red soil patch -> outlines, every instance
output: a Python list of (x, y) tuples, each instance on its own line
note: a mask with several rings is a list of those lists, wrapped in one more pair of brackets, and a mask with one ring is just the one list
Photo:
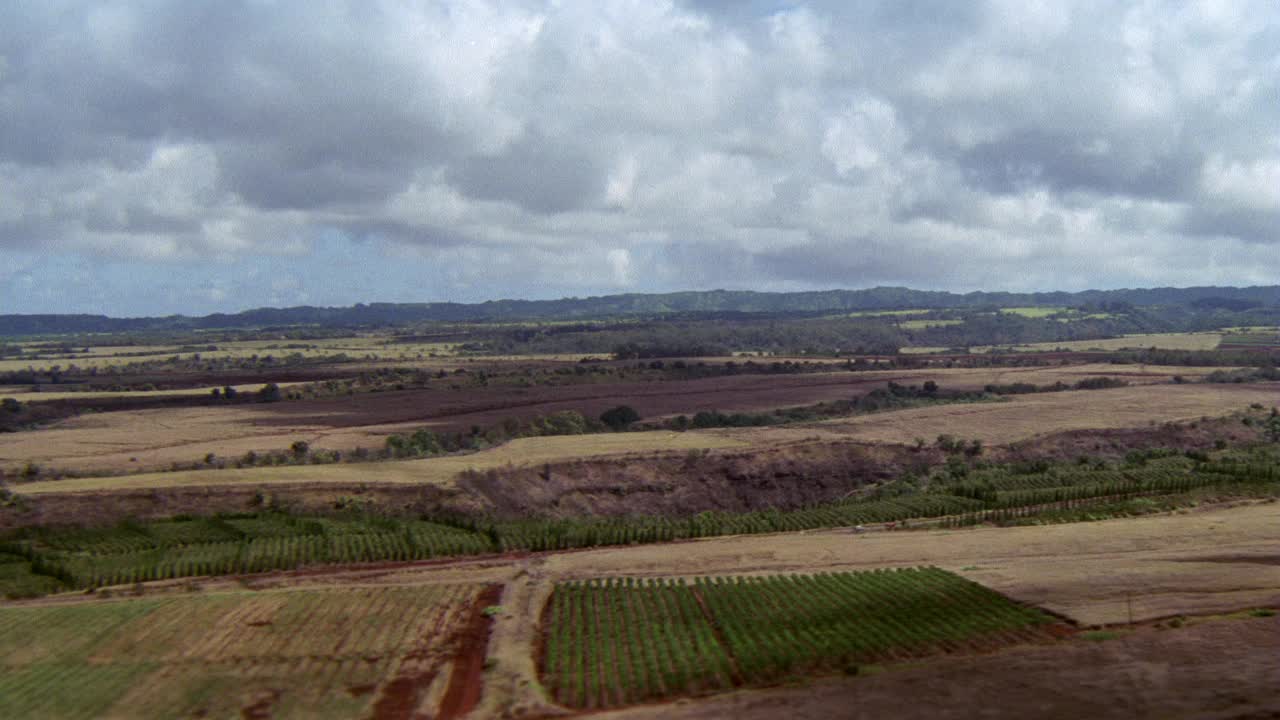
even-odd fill
[(491, 585), (482, 591), (472, 609), (466, 627), (462, 632), (449, 683), (441, 702), (437, 716), (442, 720), (460, 717), (471, 711), (479, 702), (483, 685), (482, 681), (488, 642), (493, 619), (485, 613), (486, 608), (500, 603), (503, 589), (502, 585)]
[(261, 693), (253, 702), (241, 709), (241, 717), (245, 720), (269, 720), (272, 716), (272, 708), (282, 693), (278, 690), (271, 690)]
[(386, 685), (372, 709), (372, 717), (376, 720), (407, 720), (412, 718), (417, 707), (421, 689), (429, 686), (436, 674), (434, 670), (425, 673), (398, 676)]

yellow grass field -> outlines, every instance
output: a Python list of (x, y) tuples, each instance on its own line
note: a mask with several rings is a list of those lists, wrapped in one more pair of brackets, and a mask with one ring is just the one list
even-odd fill
[[(140, 391), (56, 391), (42, 390), (38, 392), (32, 392), (29, 386), (0, 386), (0, 397), (12, 397), (21, 401), (35, 401), (69, 399), (112, 398), (154, 398), (180, 396), (196, 396), (209, 395), (214, 387), (187, 388), (183, 389)], [(250, 393), (258, 391), (266, 383), (231, 385), (239, 393)], [(285, 382), (277, 384), (281, 389), (304, 384), (304, 382)], [(220, 389), (226, 386), (215, 386)]]
[(308, 340), (268, 340), (212, 342), (217, 350), (203, 350), (198, 342), (185, 349), (175, 345), (89, 346), (88, 352), (64, 353), (45, 353), (32, 357), (7, 358), (0, 361), (0, 372), (59, 366), (65, 369), (71, 365), (81, 368), (102, 368), (108, 366), (169, 359), (173, 357), (190, 359), (197, 355), (204, 359), (247, 358), (256, 355), (260, 357), (269, 355), (280, 358), (295, 354), (310, 358), (329, 356), (344, 353), (355, 359), (386, 360), (416, 360), (431, 357), (451, 357), (455, 355), (456, 343), (393, 343), (385, 336), (372, 335), (355, 337)]
[[(1138, 350), (1152, 348), (1172, 350), (1211, 350), (1217, 347), (1221, 339), (1221, 333), (1213, 332), (1194, 333), (1139, 334), (1107, 339), (1037, 343), (1013, 346), (1014, 351), (1037, 352), (1051, 352), (1061, 348), (1072, 351), (1088, 351), (1092, 350), (1111, 351), (1134, 349)], [(972, 352), (989, 352), (994, 349), (1009, 346), (979, 346), (972, 348)]]
[(288, 718), (344, 718), (365, 716), (382, 697), (399, 692), (393, 683), (417, 677), (423, 706), (433, 709), (448, 682), (453, 640), (481, 591), (481, 585), (443, 585), (432, 587), (365, 587), (220, 593), (162, 598), (144, 598), (62, 604), (0, 607), (0, 716), (11, 718), (265, 717)]
[(473, 453), (415, 460), (326, 465), (263, 467), (256, 468), (149, 473), (115, 477), (74, 478), (52, 481), (42, 481), (12, 486), (13, 491), (23, 494), (36, 494), (169, 487), (214, 486), (245, 484), (381, 483), (451, 485), (458, 473), (465, 471), (538, 464), (584, 458), (633, 453), (746, 447), (746, 441), (711, 432), (691, 432), (649, 431), (628, 433), (521, 438), (497, 447)]
[[(1105, 339), (1036, 343), (1008, 346), (972, 346), (969, 351), (975, 353), (986, 353), (996, 350), (1012, 349), (1018, 352), (1052, 352), (1060, 350), (1077, 352), (1100, 351), (1141, 350), (1151, 348), (1170, 350), (1211, 350), (1217, 348), (1222, 338), (1222, 333), (1216, 332), (1189, 333), (1138, 334)], [(906, 354), (933, 354), (950, 352), (951, 348), (934, 346), (901, 347), (900, 352)]]
[(1061, 307), (1022, 307), (1002, 308), (999, 312), (1030, 318), (1042, 318), (1062, 312), (1067, 308)]
[(1187, 384), (1017, 395), (1003, 402), (951, 405), (919, 408), (790, 426), (736, 431), (734, 436), (754, 435), (757, 443), (795, 441), (807, 438), (846, 439), (870, 442), (909, 444), (920, 438), (931, 443), (942, 433), (964, 439), (978, 439), (989, 445), (1002, 445), (1062, 431), (1145, 427), (1153, 423), (1194, 420), (1203, 417), (1217, 417), (1244, 409), (1254, 402), (1270, 406), (1280, 401), (1274, 385)]

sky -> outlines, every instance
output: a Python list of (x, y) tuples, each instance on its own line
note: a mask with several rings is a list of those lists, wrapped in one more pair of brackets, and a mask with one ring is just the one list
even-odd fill
[(718, 288), (781, 291), (897, 285), (946, 291), (1280, 284), (1280, 5), (1273, 0), (1184, 2), (912, 0), (810, 2), (701, 0), (404, 1), (272, 0), (82, 2), (8, 0), (0, 11), (0, 313), (86, 312), (125, 316), (228, 312), (255, 307), (558, 297)]

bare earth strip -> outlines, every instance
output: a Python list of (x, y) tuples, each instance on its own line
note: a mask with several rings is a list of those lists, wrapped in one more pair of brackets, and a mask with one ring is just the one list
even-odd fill
[(450, 486), (458, 474), (469, 469), (483, 470), (511, 465), (533, 465), (574, 459), (642, 452), (745, 447), (746, 442), (711, 433), (691, 432), (650, 431), (633, 433), (524, 438), (481, 452), (417, 460), (351, 464), (295, 466), (148, 473), (116, 477), (73, 478), (53, 481), (42, 481), (12, 486), (15, 492), (31, 495), (39, 494), (168, 487), (217, 486), (241, 484), (402, 483)]

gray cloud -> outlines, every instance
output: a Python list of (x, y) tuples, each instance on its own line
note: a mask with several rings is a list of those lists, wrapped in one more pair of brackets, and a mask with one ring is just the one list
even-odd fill
[[(0, 261), (6, 253), (75, 254), (137, 264), (140, 278), (162, 277), (166, 263), (290, 254), (305, 266), (316, 237), (335, 234), (425, 263), (477, 263), (445, 276), (465, 287), (501, 286), (544, 295), (727, 285), (783, 288), (896, 282), (951, 288), (1170, 284), (1205, 273), (1201, 248), (1214, 244), (1213, 282), (1280, 273), (1277, 245), (1280, 175), (1280, 12), (1272, 2), (1113, 4), (1060, 2), (662, 2), (182, 3), (181, 2), (19, 3), (0, 26)], [(424, 300), (449, 294), (443, 286), (421, 288)], [(323, 303), (323, 277), (307, 292)], [(244, 303), (245, 293), (205, 292)], [(281, 297), (265, 280), (259, 298)]]

